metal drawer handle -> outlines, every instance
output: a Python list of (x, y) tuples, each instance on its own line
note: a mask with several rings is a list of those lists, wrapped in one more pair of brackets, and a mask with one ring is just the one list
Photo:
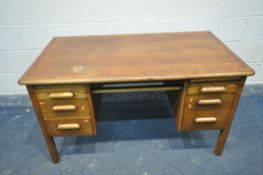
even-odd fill
[(216, 117), (206, 117), (204, 118), (195, 118), (194, 122), (197, 123), (214, 123), (218, 121)]
[(78, 108), (74, 105), (56, 105), (52, 107), (52, 111), (56, 111), (54, 112), (61, 111), (74, 111)]
[(80, 129), (80, 125), (76, 123), (72, 123), (70, 124), (59, 124), (57, 127), (57, 129), (62, 130), (67, 130)]
[(49, 94), (49, 98), (53, 99), (66, 98), (73, 98), (74, 96), (75, 95), (71, 92), (61, 92), (57, 93), (51, 93)]
[(223, 86), (218, 86), (214, 87), (210, 86), (212, 87), (202, 87), (201, 90), (202, 93), (206, 93), (221, 92), (225, 92), (226, 90), (227, 89)]
[(198, 100), (197, 104), (200, 105), (211, 105), (222, 104), (222, 100), (220, 99), (201, 99), (203, 100)]

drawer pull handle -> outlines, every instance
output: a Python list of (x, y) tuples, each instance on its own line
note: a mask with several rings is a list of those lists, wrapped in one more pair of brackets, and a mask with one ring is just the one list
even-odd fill
[(72, 123), (70, 124), (59, 124), (57, 127), (57, 129), (62, 130), (67, 130), (80, 129), (80, 125), (76, 123)]
[(214, 123), (218, 121), (216, 117), (206, 117), (204, 118), (195, 118), (194, 122), (197, 123)]
[(78, 108), (74, 105), (56, 105), (52, 107), (52, 111), (56, 111), (54, 112), (59, 111), (74, 111)]
[(201, 99), (203, 100), (198, 100), (197, 104), (200, 105), (213, 105), (222, 104), (222, 100), (220, 99)]
[(74, 96), (75, 95), (71, 92), (62, 92), (58, 93), (51, 93), (49, 94), (49, 98), (53, 99), (68, 98), (73, 98)]
[(226, 90), (227, 89), (223, 86), (219, 86), (215, 87), (202, 87), (201, 90), (202, 93), (206, 93), (221, 92), (225, 92)]

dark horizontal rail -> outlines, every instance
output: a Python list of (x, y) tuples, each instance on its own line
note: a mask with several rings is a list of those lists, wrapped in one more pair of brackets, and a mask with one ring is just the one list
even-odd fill
[(91, 89), (92, 93), (96, 94), (111, 93), (119, 93), (132, 92), (136, 92), (153, 91), (175, 91), (183, 89), (179, 86), (149, 86), (147, 87), (121, 87), (107, 88), (103, 88)]

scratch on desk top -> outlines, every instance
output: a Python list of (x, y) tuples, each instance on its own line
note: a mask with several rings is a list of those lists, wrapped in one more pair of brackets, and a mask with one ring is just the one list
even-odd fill
[(217, 38), (210, 32), (185, 32), (181, 33), (167, 33), (118, 35), (98, 36), (90, 36), (58, 37), (52, 40), (33, 65), (28, 70), (19, 81), (20, 84), (35, 85), (46, 84), (83, 83), (132, 82), (145, 81), (175, 80), (201, 78), (245, 76), (254, 75), (255, 72)]
[(73, 66), (72, 68), (72, 72), (77, 73), (81, 73), (85, 70), (84, 66)]

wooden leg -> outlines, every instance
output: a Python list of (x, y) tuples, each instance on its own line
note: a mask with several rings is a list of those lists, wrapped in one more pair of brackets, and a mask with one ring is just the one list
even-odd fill
[(225, 144), (228, 136), (229, 130), (228, 128), (224, 129), (221, 129), (219, 134), (216, 146), (214, 151), (215, 155), (221, 155), (224, 149)]
[(239, 88), (237, 92), (235, 97), (233, 107), (232, 105), (232, 110), (228, 118), (228, 120), (224, 129), (221, 129), (219, 134), (216, 146), (214, 152), (217, 155), (221, 155), (223, 152), (224, 148), (228, 135), (234, 116), (236, 110), (240, 99), (241, 94), (245, 81), (246, 78), (245, 77), (240, 81), (239, 86)]
[(45, 122), (42, 115), (38, 101), (34, 91), (34, 86), (27, 86), (27, 89), (29, 93), (30, 98), (36, 114), (41, 130), (48, 148), (48, 150), (50, 154), (51, 158), (54, 164), (59, 162), (59, 154), (58, 154), (54, 140), (52, 136), (49, 136), (46, 127)]
[(49, 152), (53, 163), (59, 163), (59, 155), (57, 151), (56, 145), (54, 141), (54, 138), (51, 136), (45, 136), (44, 132), (43, 134), (45, 139), (46, 145), (47, 143), (48, 150)]

